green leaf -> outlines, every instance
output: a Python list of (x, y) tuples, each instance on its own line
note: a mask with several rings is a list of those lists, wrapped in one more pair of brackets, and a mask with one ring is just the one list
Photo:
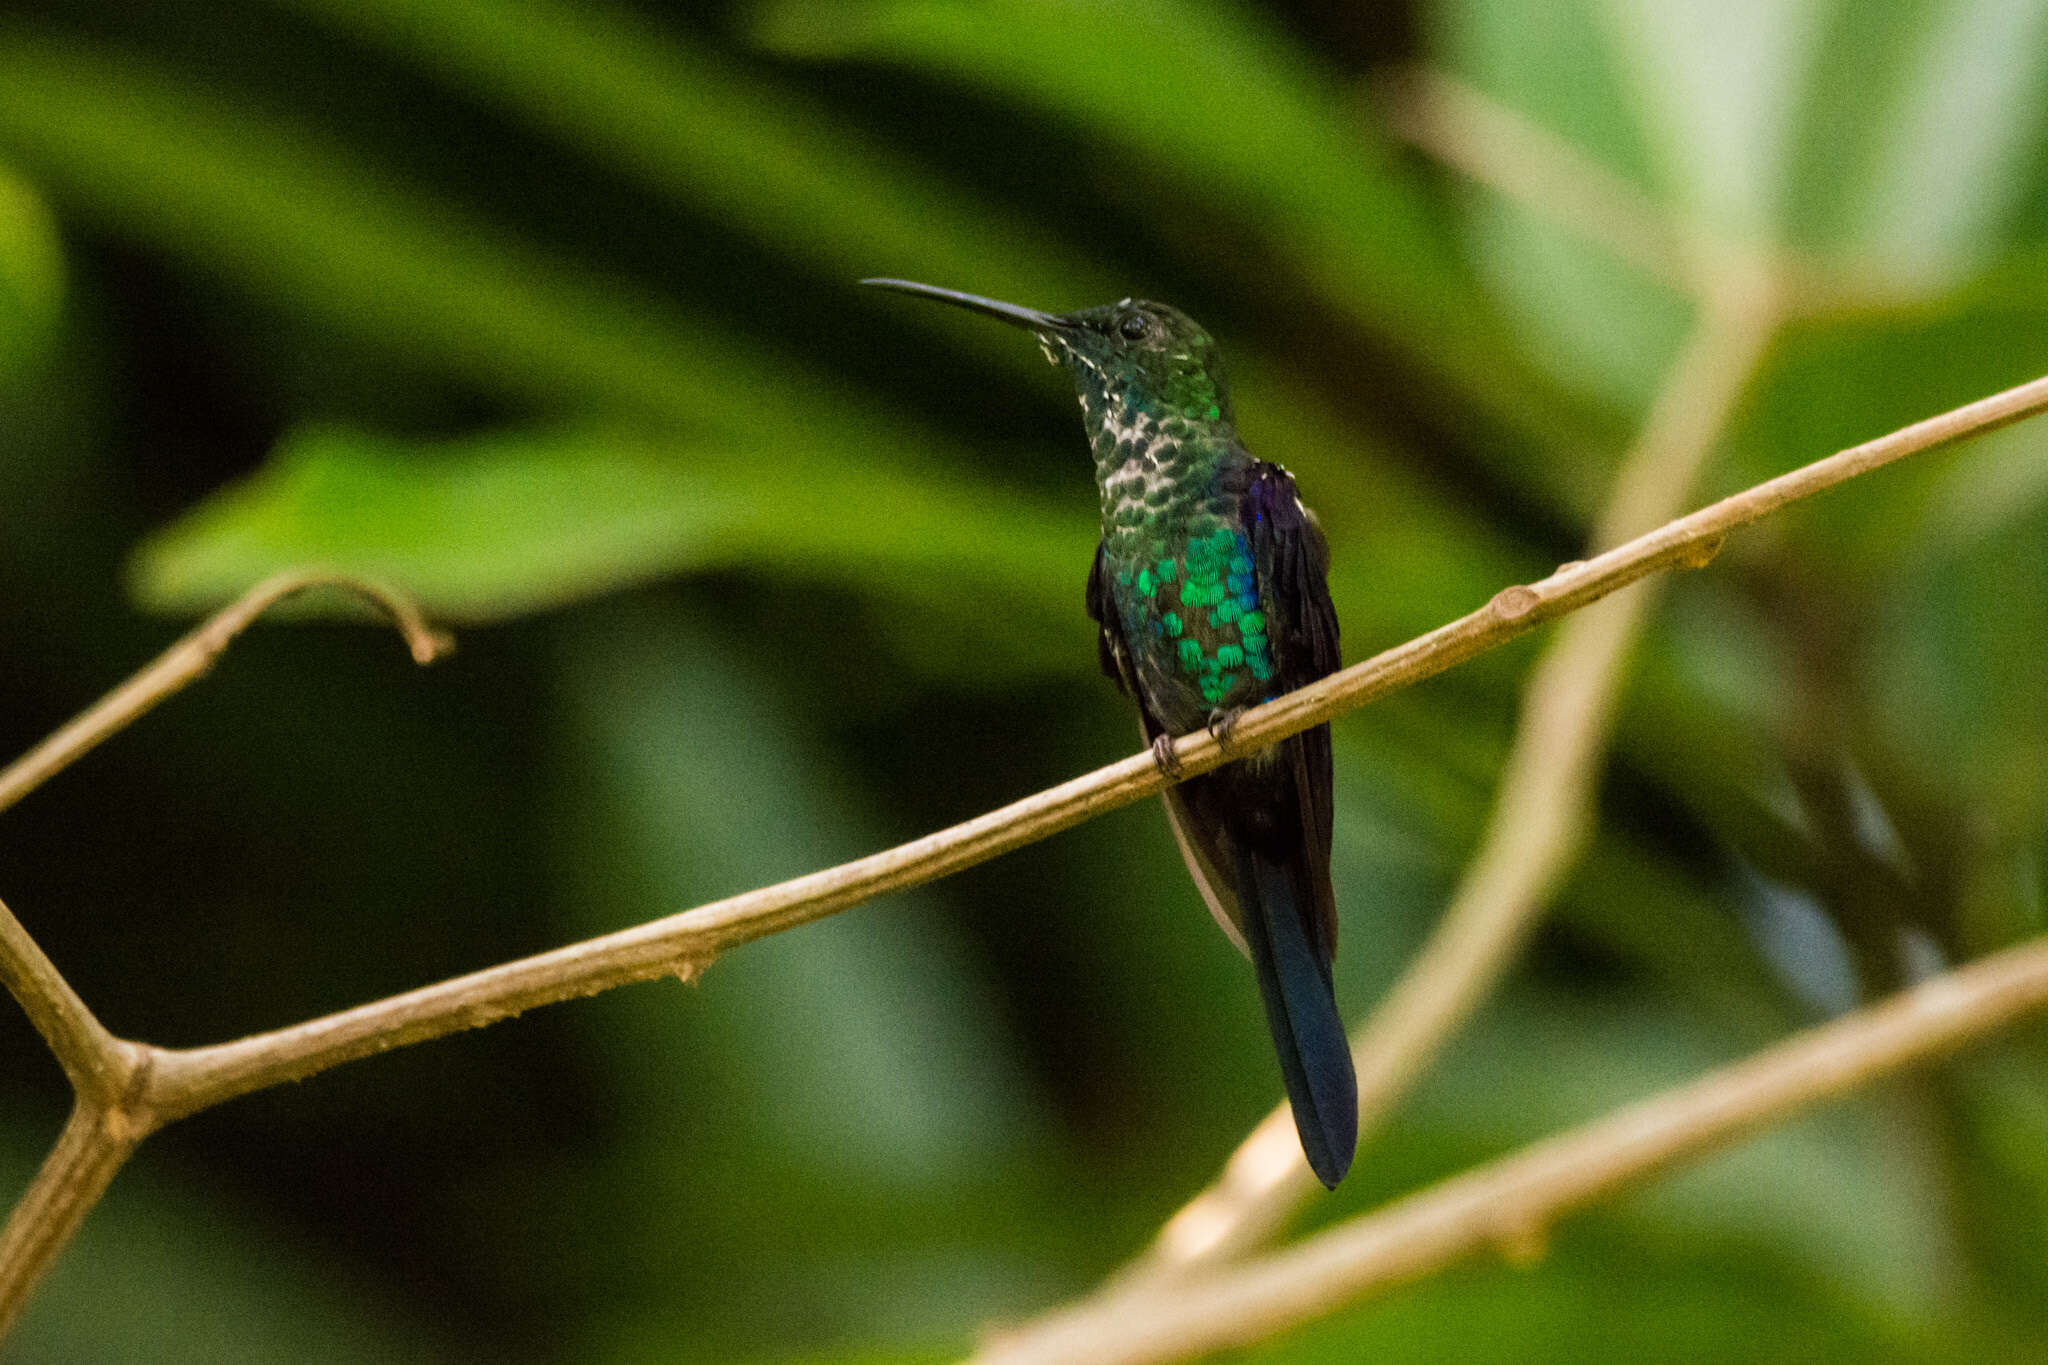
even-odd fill
[[(1689, 300), (1665, 283), (1644, 277), (1640, 270), (1515, 202), (1480, 198), (1472, 209), (1470, 223), (1475, 259), (1532, 354), (1542, 358), (1559, 382), (1620, 411), (1644, 414), (1679, 354), (1695, 315)], [(1603, 495), (1615, 465), (1585, 458), (1574, 472), (1580, 475), (1576, 510), (1584, 517)]]
[[(674, 28), (659, 32), (618, 12), (532, 0), (361, 0), (271, 0), (394, 52), (642, 184), (719, 216), (829, 276), (844, 279), (907, 272), (992, 294), (1058, 305), (1111, 298), (1119, 292), (1106, 270), (1012, 213), (1000, 212), (843, 122), (829, 106), (744, 71), (731, 61), (692, 45)], [(997, 330), (956, 328), (952, 315), (935, 310), (911, 315), (980, 339), (989, 353), (1029, 363), (1033, 352)]]
[[(985, 1003), (976, 1004), (955, 937), (917, 892), (747, 947), (712, 969), (690, 1009), (720, 1014), (735, 1068), (731, 1083), (752, 1093), (740, 1109), (755, 1116), (756, 1138), (787, 1146), (789, 1158), (862, 1181), (913, 1184), (942, 1165), (953, 1180), (1023, 1138), (1022, 1075), (1011, 1073)], [(616, 914), (644, 918), (856, 858), (887, 841), (856, 814), (864, 804), (833, 779), (789, 698), (786, 681), (769, 676), (701, 622), (636, 605), (603, 613), (565, 652), (563, 672), (576, 751), (596, 765), (611, 823), (598, 891), (613, 901), (618, 886), (649, 887), (654, 900), (605, 909), (593, 933)], [(636, 1064), (634, 1084), (655, 1096), (675, 1093)], [(679, 1052), (691, 1045), (678, 1034), (664, 1046)]]
[(1799, 129), (1798, 119), (1826, 20), (1841, 0), (1657, 0), (1653, 3), (1588, 0), (1613, 52), (1613, 61), (1639, 114), (1640, 128), (1660, 181), (1680, 218), (1757, 246), (1778, 241)]
[[(800, 1311), (813, 1337), (927, 1341), (991, 1312), (1016, 1312), (1026, 1291), (1019, 1262), (997, 1250), (1005, 1229), (1030, 1218), (1031, 1195), (1009, 1177), (1047, 1136), (1043, 1112), (989, 987), (973, 969), (968, 940), (930, 891), (915, 891), (740, 948), (715, 964), (692, 990), (621, 992), (587, 1016), (630, 1121), (576, 1195), (590, 1220), (609, 1229), (585, 1270), (608, 1285), (600, 1326), (616, 1332), (621, 1302), (641, 1305), (634, 1331), (651, 1339), (757, 1338), (762, 1319)], [(839, 778), (805, 684), (753, 659), (745, 636), (652, 598), (592, 613), (562, 641), (557, 735), (572, 758), (560, 832), (579, 933), (603, 929), (818, 869), (888, 844), (871, 796)], [(716, 1257), (676, 1256), (673, 1248), (710, 1245)], [(570, 1358), (644, 1359), (592, 1349)]]
[(1557, 0), (1541, 5), (1519, 6), (1491, 4), (1481, 0), (1445, 0), (1424, 13), (1431, 37), (1429, 59), (1443, 65), (1487, 97), (1505, 104), (1647, 195), (1661, 187), (1660, 169), (1629, 92), (1625, 58), (1612, 44), (1599, 0)]
[[(1486, 189), (1467, 194), (1473, 263), (1522, 334), (1528, 351), (1562, 383), (1623, 411), (1644, 412), (1679, 349), (1691, 319), (1691, 301), (1612, 252), (1521, 200)], [(1642, 203), (1654, 216), (1663, 173), (1627, 90), (1628, 58), (1615, 48), (1594, 0), (1564, 0), (1544, 5), (1506, 6), (1474, 0), (1454, 0), (1431, 13), (1442, 58), (1464, 83), (1571, 145), (1593, 165), (1642, 192)], [(1603, 496), (1610, 471), (1587, 460), (1575, 510), (1585, 517)]]
[(1901, 0), (1887, 5), (1835, 5), (1803, 116), (1790, 218), (1792, 238), (1879, 268), (1928, 290), (1945, 286), (1981, 263), (2016, 224), (2030, 161), (2044, 151), (2044, 95), (2048, 95), (2048, 8), (1994, 0)]
[(9, 384), (45, 350), (54, 336), (65, 289), (64, 259), (55, 221), (36, 190), (6, 166), (0, 163), (0, 385)]
[[(1875, 618), (1869, 683), (1875, 716), (1889, 745), (1977, 814), (1972, 837), (1982, 839), (1987, 850), (2016, 837), (2032, 837), (2048, 826), (2048, 670), (2041, 667), (2042, 639), (2048, 636), (2048, 509), (2037, 505), (2031, 515), (1892, 584)], [(2048, 450), (2048, 435), (2036, 432), (2032, 452), (2038, 460)]]
[[(510, 431), (453, 441), (405, 441), (337, 427), (309, 427), (287, 436), (263, 471), (219, 492), (143, 542), (131, 562), (131, 589), (149, 609), (181, 615), (209, 610), (280, 569), (318, 563), (405, 586), (438, 616), (454, 622), (492, 620), (546, 609), (652, 579), (742, 567), (810, 583), (839, 585), (897, 605), (874, 623), (906, 656), (932, 670), (1085, 669), (1094, 660), (1073, 601), (1093, 551), (1091, 506), (1046, 507), (1015, 490), (982, 486), (959, 474), (844, 463), (827, 453), (793, 463), (782, 450), (759, 455), (588, 427)], [(1486, 551), (1475, 530), (1446, 515), (1395, 467), (1361, 483), (1330, 468), (1335, 505), (1358, 533), (1339, 544), (1333, 589), (1359, 656), (1469, 609), (1527, 565)]]
[(1534, 413), (1552, 400), (1532, 389), (1520, 356), (1502, 343), (1490, 311), (1445, 245), (1431, 205), (1340, 84), (1248, 11), (1209, 0), (1142, 0), (1110, 6), (1081, 0), (1001, 0), (973, 5), (954, 0), (866, 0), (857, 4), (783, 0), (761, 6), (755, 32), (764, 45), (786, 56), (893, 61), (930, 70), (1053, 115), (1116, 153), (1111, 172), (1164, 228), (1242, 217), (1273, 238), (1294, 270), (1324, 299), (1406, 351), (1416, 364), (1531, 428), (1549, 420)]
[(443, 443), (402, 442), (335, 428), (309, 428), (287, 439), (265, 471), (220, 493), (142, 545), (131, 570), (135, 593), (155, 610), (190, 613), (215, 605), (283, 566), (317, 563), (402, 585), (435, 614), (457, 621), (490, 620), (545, 608), (657, 577), (747, 564), (810, 582), (851, 582), (881, 593), (932, 592), (978, 614), (978, 597), (990, 593), (1022, 613), (985, 630), (1030, 627), (1032, 616), (1065, 617), (1072, 579), (1089, 554), (1089, 518), (1044, 511), (1019, 498), (941, 475), (920, 478), (882, 468), (814, 464), (800, 481), (779, 478), (760, 459), (596, 430), (514, 432)]
[(408, 187), (289, 121), (226, 103), (131, 59), (0, 27), (0, 145), (37, 170), (56, 199), (146, 245), (173, 253), (205, 272), (356, 338), (497, 393), (553, 406), (600, 407), (811, 446), (833, 437), (878, 450), (918, 447), (919, 436), (790, 357), (775, 356), (696, 320), (679, 319), (620, 284), (542, 252)]

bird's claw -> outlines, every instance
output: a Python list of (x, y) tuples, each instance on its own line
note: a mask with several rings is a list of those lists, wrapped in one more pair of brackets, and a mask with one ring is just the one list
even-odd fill
[(1182, 765), (1175, 749), (1173, 736), (1162, 733), (1154, 738), (1150, 747), (1155, 764), (1162, 776), (1171, 781), (1178, 780), (1182, 773)]
[(1234, 730), (1245, 709), (1241, 707), (1218, 709), (1211, 713), (1207, 725), (1208, 732), (1217, 743), (1220, 751), (1228, 752)]

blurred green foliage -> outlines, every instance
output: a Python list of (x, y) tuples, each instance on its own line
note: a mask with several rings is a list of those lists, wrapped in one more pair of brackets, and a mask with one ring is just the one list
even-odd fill
[[(5, 817), (0, 891), (115, 1028), (171, 1044), (273, 1026), (858, 855), (1058, 781), (1136, 747), (1080, 612), (1094, 507), (1064, 386), (1014, 333), (854, 289), (855, 276), (901, 274), (1059, 309), (1134, 293), (1173, 299), (1225, 339), (1249, 443), (1293, 468), (1330, 529), (1350, 659), (1429, 627), (1580, 551), (1620, 456), (1692, 325), (1694, 302), (1590, 242), (1565, 213), (1477, 188), (1397, 142), (1386, 72), (1444, 70), (1566, 140), (1669, 219), (1855, 286), (1778, 335), (1707, 478), (1723, 492), (2048, 368), (2048, 5), (2035, 0), (1575, 0), (1342, 7), (1297, 0), (771, 0), (689, 8), (470, 0), (195, 0), (175, 7), (23, 0), (0, 42), (0, 738), (18, 752), (149, 655), (188, 616), (277, 567), (317, 559), (400, 581), (465, 629), (461, 654), (426, 675), (353, 625), (259, 630), (210, 680)], [(695, 986), (630, 989), (238, 1102), (151, 1140), (31, 1306), (8, 1360), (929, 1360), (1092, 1281), (1136, 1248), (1278, 1094), (1248, 972), (1203, 917), (1155, 811), (1124, 812), (947, 882), (732, 954)], [(2028, 425), (1857, 484), (1747, 535), (1675, 589), (1632, 666), (1598, 834), (1524, 965), (1314, 1216), (1334, 1218), (1653, 1090), (1933, 968), (2048, 930), (2048, 434)], [(2014, 1361), (2048, 1331), (2048, 1037), (2036, 1028), (1787, 1128), (1565, 1225), (1537, 1267), (1471, 1266), (1264, 1345), (1257, 1360)], [(1426, 933), (1479, 830), (1534, 642), (1492, 656), (1339, 723), (1340, 997), (1362, 1016)], [(60, 1078), (19, 1016), (0, 1010), (0, 1171), (18, 1188), (62, 1114)]]

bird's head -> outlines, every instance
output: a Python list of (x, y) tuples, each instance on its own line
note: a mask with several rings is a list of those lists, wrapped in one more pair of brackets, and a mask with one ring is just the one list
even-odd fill
[(1230, 400), (1216, 344), (1203, 327), (1173, 306), (1137, 298), (1059, 315), (920, 283), (891, 279), (868, 279), (862, 283), (933, 299), (998, 319), (1036, 334), (1049, 359), (1069, 371), (1090, 422), (1130, 430), (1147, 421), (1226, 426), (1231, 422)]

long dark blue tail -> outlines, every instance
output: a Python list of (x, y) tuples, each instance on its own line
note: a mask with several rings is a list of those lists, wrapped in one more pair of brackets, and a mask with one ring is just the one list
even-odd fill
[(1305, 882), (1309, 871), (1246, 849), (1238, 867), (1242, 923), (1297, 1128), (1309, 1164), (1323, 1185), (1333, 1189), (1349, 1170), (1358, 1134), (1356, 1081), (1347, 1037), (1336, 1005), (1329, 964), (1316, 942), (1309, 920), (1313, 891)]

